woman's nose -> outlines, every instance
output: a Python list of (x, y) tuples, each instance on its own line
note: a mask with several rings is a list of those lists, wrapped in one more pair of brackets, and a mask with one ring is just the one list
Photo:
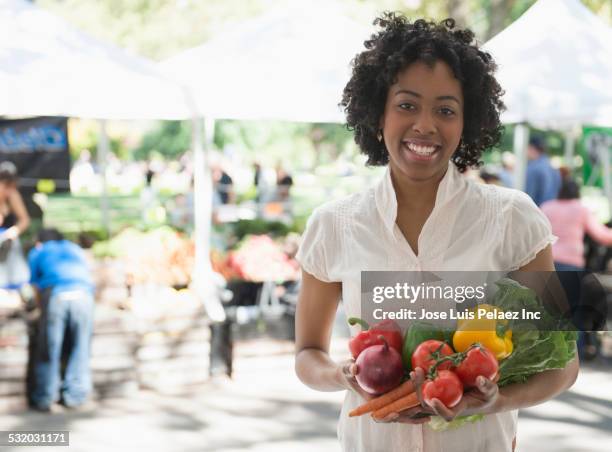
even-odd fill
[(434, 119), (431, 114), (425, 112), (421, 112), (415, 119), (415, 121), (412, 127), (414, 131), (422, 135), (427, 135), (435, 133), (436, 129)]

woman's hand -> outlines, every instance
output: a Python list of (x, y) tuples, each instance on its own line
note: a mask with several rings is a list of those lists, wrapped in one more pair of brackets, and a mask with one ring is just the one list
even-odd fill
[(356, 379), (356, 377), (359, 371), (358, 367), (354, 359), (348, 359), (338, 364), (339, 378), (345, 388), (358, 394), (364, 401), (368, 401), (376, 397), (361, 389)]
[(448, 422), (459, 416), (466, 416), (476, 414), (487, 414), (493, 412), (492, 409), (498, 400), (499, 394), (499, 389), (496, 383), (482, 376), (477, 377), (477, 386), (465, 392), (460, 402), (455, 406), (451, 408), (447, 407), (438, 399), (433, 399), (431, 405), (427, 404), (422, 398), (421, 387), (425, 380), (424, 371), (418, 367), (415, 371), (411, 372), (411, 378), (414, 380), (417, 394), (422, 406), (433, 414), (440, 416)]
[[(410, 424), (421, 424), (429, 422), (431, 414), (433, 414), (433, 410), (429, 409), (423, 409), (420, 405), (397, 413), (391, 413), (383, 419), (375, 420), (375, 422), (383, 423), (396, 422)], [(353, 358), (340, 363), (338, 368), (343, 382), (346, 388), (355, 392), (366, 401), (376, 398), (376, 396), (368, 393), (361, 388), (356, 380), (356, 376), (359, 372), (359, 368)]]

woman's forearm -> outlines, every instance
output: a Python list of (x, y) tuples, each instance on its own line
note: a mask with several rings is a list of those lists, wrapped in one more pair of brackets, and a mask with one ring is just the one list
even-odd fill
[(579, 368), (579, 364), (577, 356), (563, 369), (557, 369), (545, 371), (537, 374), (529, 378), (525, 383), (519, 384), (513, 384), (500, 389), (497, 403), (491, 408), (491, 412), (499, 412), (530, 407), (546, 401), (558, 395), (566, 390), (573, 385), (577, 377)]
[(328, 353), (316, 348), (306, 348), (299, 351), (296, 356), (295, 363), (295, 368), (298, 378), (306, 385), (315, 390), (329, 392), (347, 389), (343, 382), (339, 366), (330, 357)]
[(19, 218), (15, 226), (16, 227), (18, 228), (18, 233), (19, 235), (26, 231), (30, 225), (30, 219), (28, 215), (24, 215)]

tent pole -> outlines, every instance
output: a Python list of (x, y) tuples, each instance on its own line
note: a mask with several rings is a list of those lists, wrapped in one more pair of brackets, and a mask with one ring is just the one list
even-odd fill
[(212, 207), (212, 181), (208, 161), (208, 150), (212, 141), (212, 135), (214, 131), (214, 119), (193, 118), (192, 123), (192, 136), (194, 155), (194, 223), (195, 255), (195, 265), (193, 279), (193, 286), (195, 291), (201, 299), (211, 320), (221, 322), (225, 320), (225, 312), (220, 300), (213, 278), (213, 273), (210, 257), (210, 246)]
[(610, 214), (612, 214), (612, 176), (610, 173), (610, 158), (611, 152), (610, 147), (602, 143), (599, 147), (599, 155), (602, 166), (603, 174), (604, 192), (606, 196), (608, 201), (608, 205)]
[(565, 165), (571, 170), (574, 166), (573, 161), (574, 156), (576, 139), (578, 135), (577, 127), (573, 126), (570, 129), (566, 130), (565, 135), (564, 158)]
[(110, 229), (109, 206), (108, 191), (106, 171), (107, 165), (107, 161), (109, 150), (109, 142), (106, 127), (106, 121), (101, 118), (98, 122), (99, 126), (98, 155), (98, 165), (101, 177), (102, 187), (102, 191), (100, 201), (101, 217), (103, 229), (109, 239), (110, 237)]
[(527, 157), (527, 149), (529, 137), (529, 128), (526, 123), (519, 123), (515, 125), (513, 140), (513, 148), (516, 159), (514, 171), (514, 188), (524, 191), (526, 179)]

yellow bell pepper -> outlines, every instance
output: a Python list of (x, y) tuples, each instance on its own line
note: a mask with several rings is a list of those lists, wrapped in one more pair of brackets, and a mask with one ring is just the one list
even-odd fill
[(493, 353), (499, 361), (503, 360), (513, 352), (512, 331), (507, 328), (508, 321), (495, 318), (487, 318), (478, 314), (480, 308), (481, 312), (490, 313), (502, 312), (499, 308), (489, 305), (483, 304), (469, 310), (474, 314), (474, 318), (459, 320), (457, 325), (457, 329), (453, 335), (453, 345), (456, 352), (465, 352), (473, 343), (479, 343), (485, 347)]

